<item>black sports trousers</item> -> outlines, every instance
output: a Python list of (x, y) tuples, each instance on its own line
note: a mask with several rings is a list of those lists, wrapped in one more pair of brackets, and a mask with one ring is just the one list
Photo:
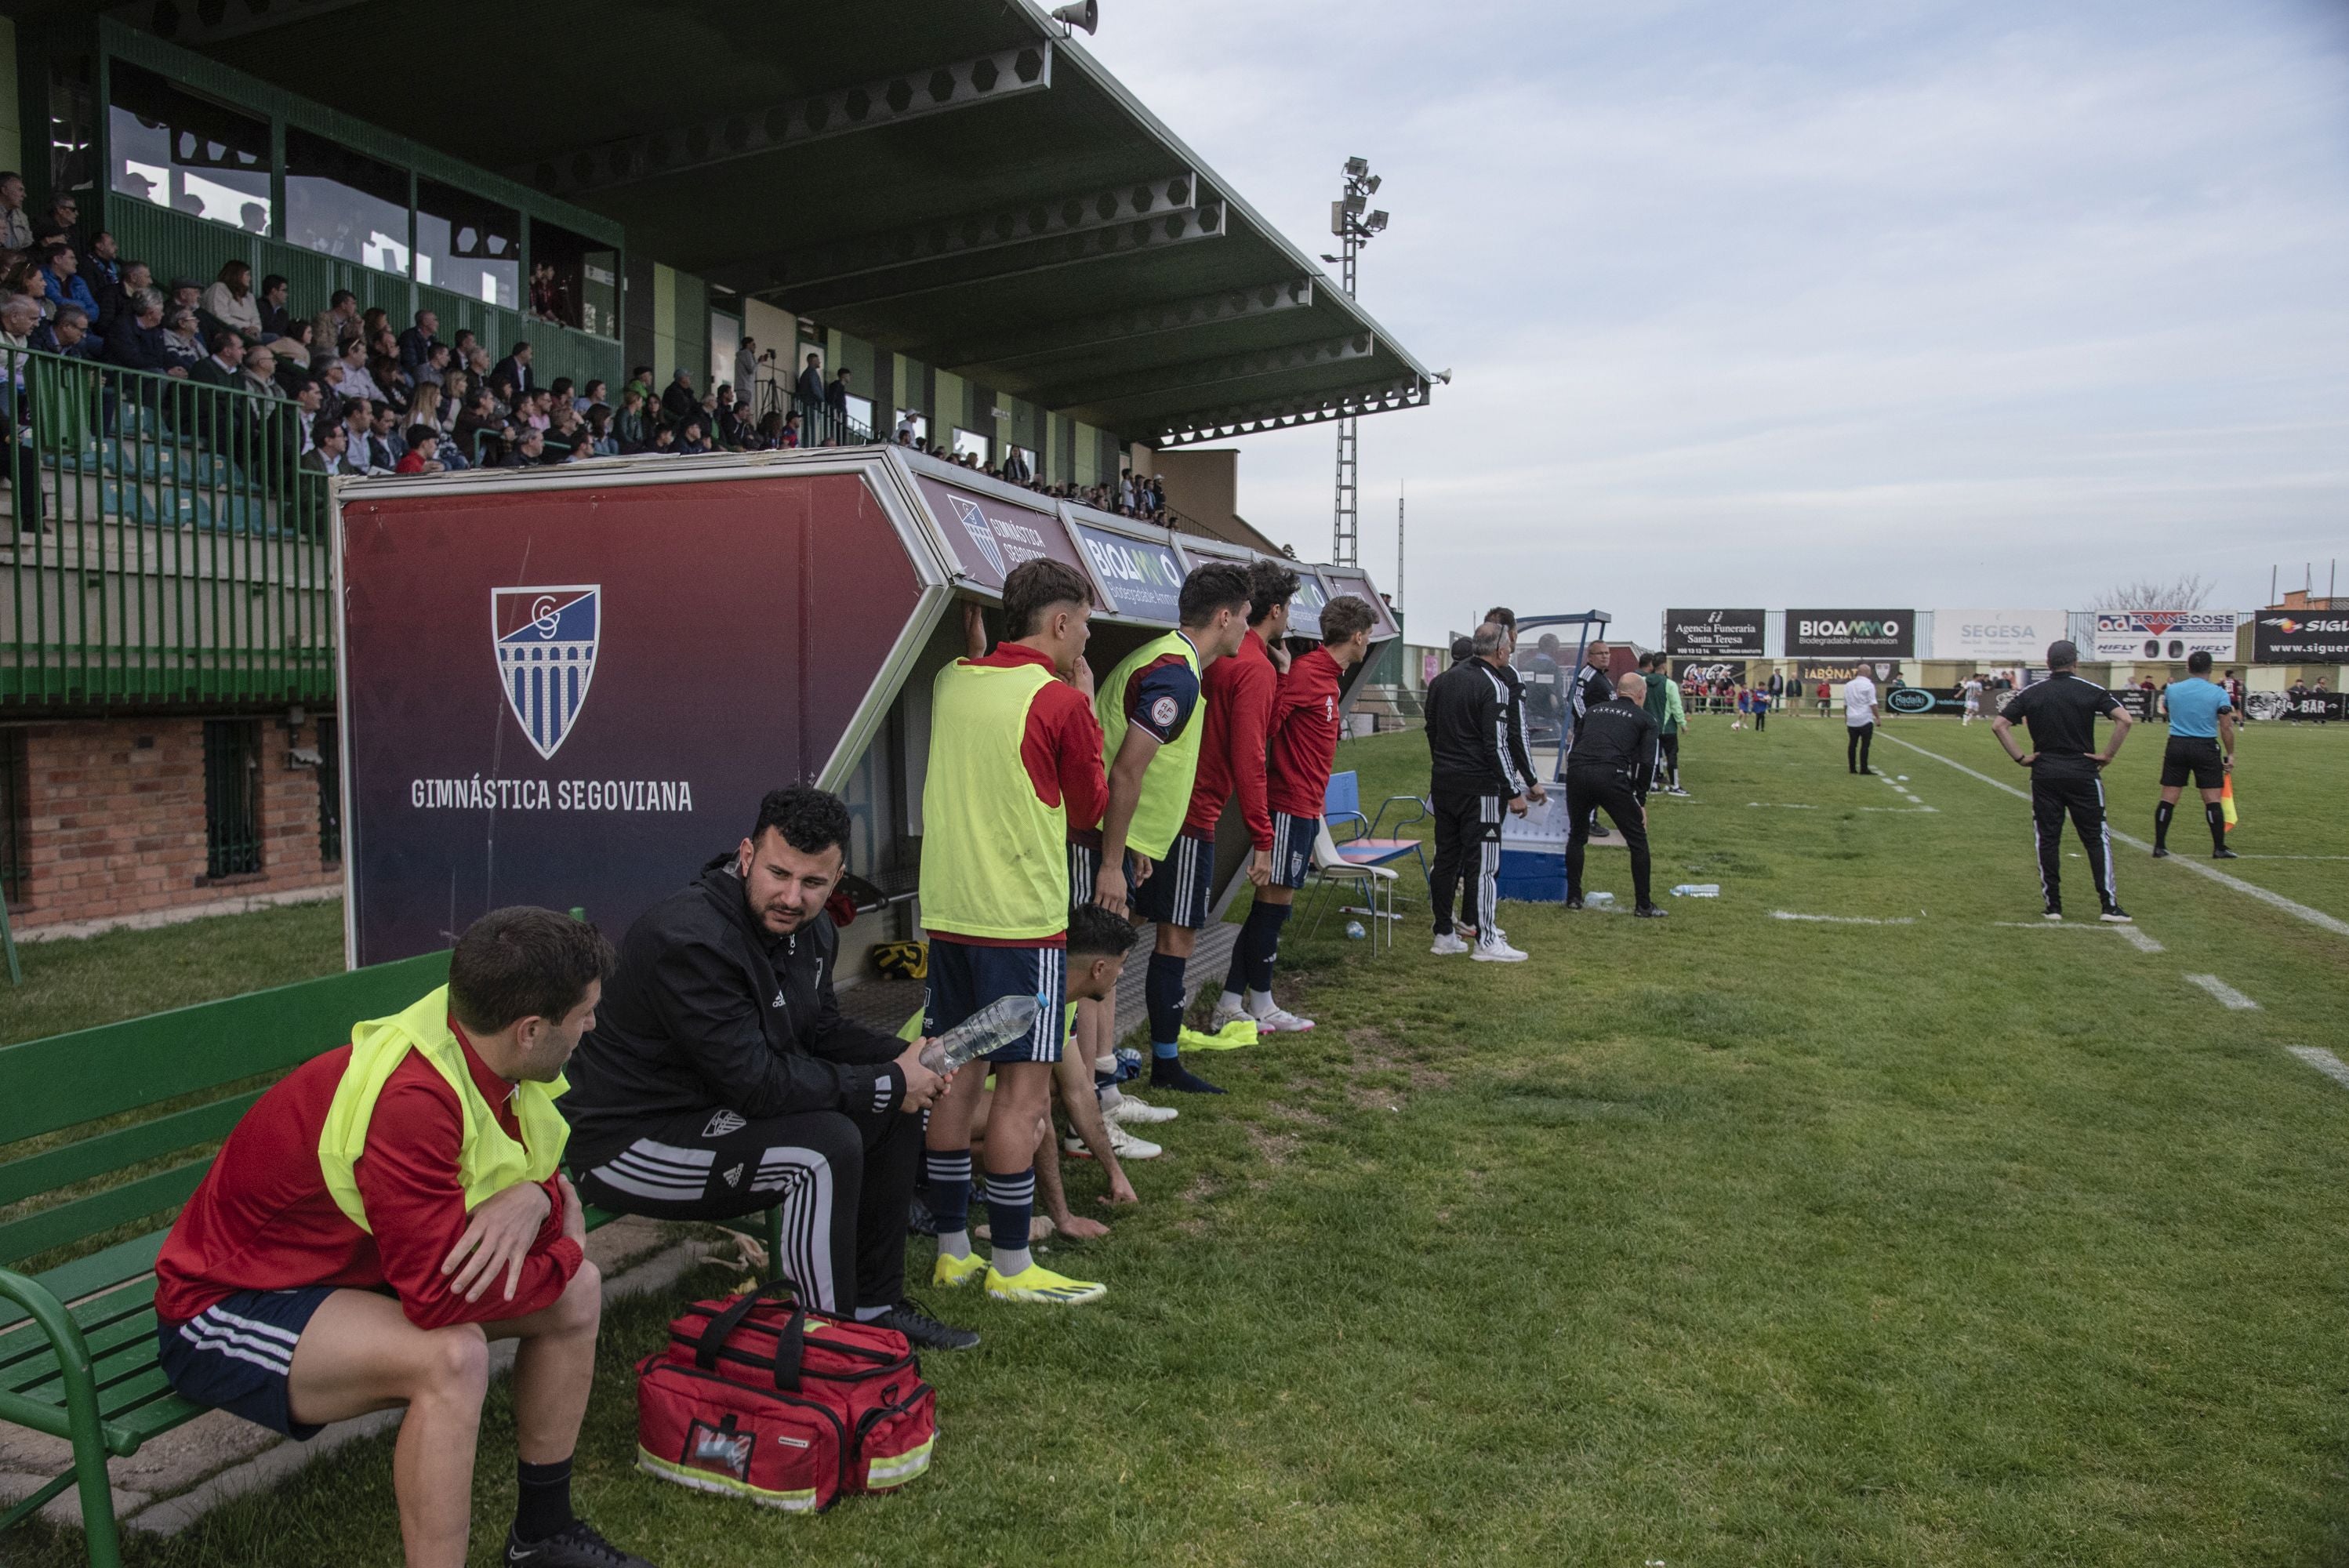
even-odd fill
[(1570, 825), (1566, 855), (1567, 887), (1569, 899), (1581, 896), (1587, 841), (1597, 811), (1603, 809), (1622, 836), (1630, 856), (1636, 903), (1641, 907), (1651, 903), (1651, 855), (1640, 804), (1628, 782), (1611, 772), (1578, 771), (1569, 769), (1565, 781)]
[(905, 1298), (904, 1255), (909, 1208), (922, 1143), (922, 1118), (892, 1110), (859, 1113), (812, 1111), (751, 1119), (720, 1108), (651, 1119), (622, 1138), (588, 1150), (574, 1144), (568, 1161), (584, 1201), (612, 1211), (668, 1220), (729, 1220), (778, 1206), (781, 1211), (781, 1256), (770, 1261), (770, 1272), (793, 1280), (805, 1304), (828, 1313), (895, 1305)]
[(1875, 725), (1871, 722), (1857, 726), (1847, 726), (1847, 766), (1854, 771), (1868, 769), (1869, 764), (1869, 753)]
[(2113, 864), (2100, 778), (2044, 778), (2034, 775), (2032, 784), (2032, 803), (2035, 840), (2045, 905), (2051, 910), (2061, 909), (2061, 863), (2064, 857), (2063, 828), (2067, 812), (2083, 847), (2102, 909), (2113, 908), (2116, 903)]
[[(1472, 880), (1474, 923), (1481, 937), (1490, 932), (1496, 917), (1496, 883), (1500, 852), (1500, 820), (1505, 802), (1499, 795), (1436, 790), (1433, 796), (1436, 849), (1430, 878), (1434, 932), (1438, 936), (1454, 933), (1454, 892), (1464, 875)], [(1470, 901), (1464, 899), (1463, 914), (1466, 914)]]

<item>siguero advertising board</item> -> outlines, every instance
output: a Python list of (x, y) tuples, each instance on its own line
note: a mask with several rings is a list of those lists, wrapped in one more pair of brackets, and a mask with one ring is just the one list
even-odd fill
[(1764, 655), (1766, 611), (1758, 609), (1670, 609), (1665, 612), (1664, 644), (1668, 656), (1694, 658), (1757, 658)]
[(1789, 658), (1907, 658), (1914, 655), (1914, 611), (1904, 609), (1791, 609), (1785, 612), (1785, 653)]
[(1930, 656), (1936, 659), (1987, 661), (2004, 664), (2043, 663), (2049, 645), (2066, 636), (2067, 615), (2060, 609), (1958, 608), (1934, 611)]
[(2322, 664), (2349, 662), (2349, 614), (2335, 612), (2298, 613), (2261, 612), (2254, 620), (2253, 659), (2260, 663), (2301, 663)]

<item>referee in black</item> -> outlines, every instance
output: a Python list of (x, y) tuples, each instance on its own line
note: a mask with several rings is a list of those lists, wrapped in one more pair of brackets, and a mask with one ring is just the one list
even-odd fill
[(1666, 913), (1651, 903), (1651, 867), (1644, 800), (1651, 786), (1659, 739), (1658, 725), (1646, 709), (1646, 677), (1633, 672), (1622, 675), (1611, 697), (1586, 706), (1565, 775), (1569, 829), (1566, 858), (1568, 910), (1583, 908), (1582, 887), (1586, 845), (1597, 810), (1603, 809), (1623, 837), (1630, 860), (1638, 918), (1661, 918)]
[[(2032, 807), (2047, 920), (2062, 919), (2060, 880), (2064, 820), (2068, 811), (2088, 860), (2105, 922), (2127, 924), (2132, 919), (2117, 903), (2100, 770), (2115, 758), (2133, 724), (2121, 701), (2106, 688), (2078, 677), (2076, 645), (2062, 639), (2048, 647), (2049, 678), (2017, 692), (1992, 724), (1992, 734), (2013, 759), (2033, 770)], [(2095, 720), (2102, 714), (2115, 725), (2108, 749), (2099, 754), (2094, 748)], [(2016, 720), (2027, 724), (2034, 750), (2023, 753), (2011, 737)]]

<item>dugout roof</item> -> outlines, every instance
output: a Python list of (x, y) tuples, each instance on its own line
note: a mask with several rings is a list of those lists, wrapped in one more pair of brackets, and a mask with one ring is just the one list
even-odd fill
[[(1030, 0), (929, 0), (768, 8), (724, 0), (575, 0), (559, 10), (465, 0), (129, 0), (109, 15), (625, 223), (633, 245), (676, 267), (1129, 438), (1168, 445), (1423, 403), (1431, 389), (1427, 370)], [(14, 0), (19, 14), (44, 10), (42, 0)]]

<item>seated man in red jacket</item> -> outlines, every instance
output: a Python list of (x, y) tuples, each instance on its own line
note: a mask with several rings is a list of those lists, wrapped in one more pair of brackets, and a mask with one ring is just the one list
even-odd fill
[(456, 944), (448, 984), (395, 1016), (355, 1025), (352, 1042), (295, 1069), (243, 1117), (175, 1224), (157, 1261), (160, 1366), (180, 1394), (304, 1439), (328, 1422), (404, 1406), (393, 1480), (409, 1568), (458, 1568), (466, 1561), (476, 1446), (492, 1339), (521, 1340), (512, 1379), (520, 1460), (520, 1502), (503, 1561), (537, 1568), (651, 1568), (612, 1547), (570, 1510), (571, 1460), (592, 1384), (601, 1305), (600, 1275), (584, 1255), (585, 1215), (558, 1166), (567, 1130), (554, 1105), (564, 1065), (593, 1017), (614, 954), (594, 928), (551, 911), (516, 906), (482, 915)]

